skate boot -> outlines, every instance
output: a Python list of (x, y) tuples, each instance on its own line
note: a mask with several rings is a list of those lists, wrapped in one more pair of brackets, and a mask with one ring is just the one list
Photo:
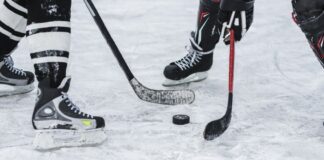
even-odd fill
[(188, 83), (201, 81), (207, 78), (208, 74), (207, 75), (207, 71), (211, 68), (213, 60), (213, 50), (211, 51), (206, 52), (202, 52), (200, 47), (196, 44), (193, 37), (193, 32), (192, 35), (190, 39), (191, 45), (187, 50), (188, 54), (180, 60), (173, 62), (164, 68), (164, 75), (166, 79), (163, 85), (167, 87), (172, 86)]
[(90, 115), (83, 112), (70, 100), (67, 94), (69, 88), (70, 82), (70, 77), (65, 77), (58, 88), (49, 88), (50, 80), (47, 78), (39, 82), (38, 98), (36, 104), (32, 119), (33, 126), (36, 130), (36, 137), (33, 144), (36, 149), (40, 150), (44, 150), (63, 147), (69, 147), (91, 145), (101, 144), (107, 137), (103, 130), (105, 126), (105, 122), (103, 118)]
[(14, 65), (12, 58), (10, 56), (6, 56), (4, 57), (0, 57), (0, 97), (2, 96), (6, 96), (26, 93), (32, 91), (34, 88), (34, 75), (32, 72), (24, 71), (20, 69), (15, 68)]

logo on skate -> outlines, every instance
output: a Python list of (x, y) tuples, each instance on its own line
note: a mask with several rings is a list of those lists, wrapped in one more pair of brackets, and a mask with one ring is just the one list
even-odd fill
[(90, 120), (82, 120), (82, 124), (85, 126), (92, 126), (92, 121)]
[(209, 12), (202, 12), (200, 15), (200, 23), (203, 19), (203, 18), (207, 17), (209, 14)]

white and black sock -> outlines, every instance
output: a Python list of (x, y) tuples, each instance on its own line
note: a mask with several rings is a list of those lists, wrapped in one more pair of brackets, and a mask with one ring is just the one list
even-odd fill
[(70, 16), (71, 0), (53, 0), (49, 1), (39, 0), (32, 0), (28, 5), (28, 11), (29, 17), (27, 29), (26, 34), (30, 49), (31, 57), (34, 64), (35, 72), (38, 80), (40, 81), (46, 78), (49, 78), (51, 82), (51, 87), (56, 87), (59, 85), (66, 75), (66, 71), (68, 62), (70, 47), (71, 28), (70, 27)]
[(19, 42), (25, 35), (26, 26), (27, 22), (27, 13), (26, 4), (25, 0), (4, 0), (3, 4), (0, 5), (0, 56), (6, 55), (12, 52), (16, 47)]

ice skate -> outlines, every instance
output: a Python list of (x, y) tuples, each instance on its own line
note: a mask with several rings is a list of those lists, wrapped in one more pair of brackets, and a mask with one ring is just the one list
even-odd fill
[(32, 91), (34, 88), (34, 74), (30, 72), (21, 70), (22, 69), (15, 68), (14, 65), (12, 58), (10, 56), (6, 56), (1, 58), (0, 59), (0, 97), (2, 96), (6, 96), (20, 94), (26, 93)]
[(71, 101), (67, 94), (69, 88), (70, 82), (70, 78), (66, 76), (58, 88), (48, 88), (50, 80), (46, 78), (39, 83), (38, 98), (35, 109), (33, 115), (33, 125), (36, 130), (36, 136), (33, 144), (36, 149), (41, 150), (45, 150), (58, 148), (63, 147), (86, 146), (100, 144), (105, 141), (107, 137), (104, 131), (105, 123), (104, 118), (90, 115), (83, 112)]
[(168, 87), (169, 86), (174, 86), (192, 82), (196, 82), (201, 81), (207, 78), (208, 74), (207, 71), (211, 68), (213, 60), (213, 51), (207, 52), (203, 52), (199, 50), (200, 47), (196, 44), (193, 38), (190, 39), (191, 42), (191, 46), (187, 49), (188, 52), (186, 56), (179, 60), (172, 63), (165, 67), (164, 72), (166, 79), (163, 85)]

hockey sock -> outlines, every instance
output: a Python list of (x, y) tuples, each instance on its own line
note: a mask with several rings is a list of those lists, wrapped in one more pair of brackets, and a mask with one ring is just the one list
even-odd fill
[(70, 20), (71, 0), (29, 0), (27, 5), (28, 7), (28, 22), (26, 35), (30, 48), (30, 55), (32, 59), (34, 65), (35, 71), (38, 81), (48, 78), (51, 80), (50, 87), (55, 88), (59, 86), (59, 85), (66, 75), (70, 46), (70, 35), (71, 31), (70, 24)]
[(26, 4), (25, 0), (4, 0), (3, 4), (0, 5), (0, 56), (3, 56), (11, 53), (16, 47), (18, 43), (25, 35), (26, 26), (27, 22), (27, 13)]

